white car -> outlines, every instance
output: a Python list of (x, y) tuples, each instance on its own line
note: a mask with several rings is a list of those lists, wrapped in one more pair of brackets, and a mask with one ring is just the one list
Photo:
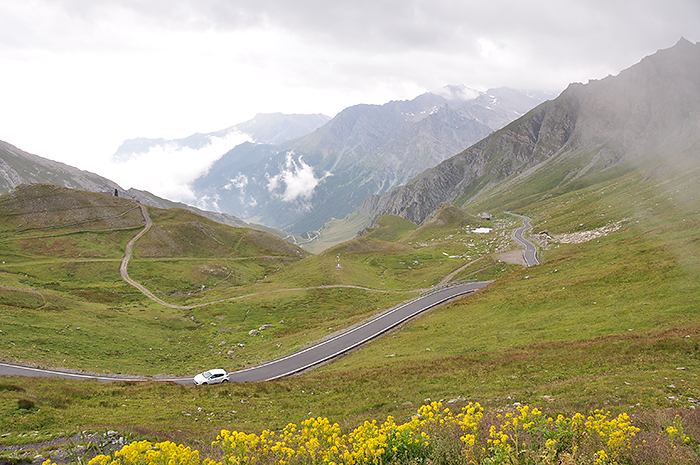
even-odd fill
[(213, 369), (197, 375), (193, 379), (195, 385), (201, 385), (216, 384), (230, 381), (228, 375), (226, 371), (222, 369)]

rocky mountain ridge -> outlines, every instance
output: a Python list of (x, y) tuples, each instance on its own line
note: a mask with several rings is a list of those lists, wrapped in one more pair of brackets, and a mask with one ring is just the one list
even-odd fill
[[(572, 84), (556, 99), (543, 103), (524, 116), (453, 157), (422, 173), (403, 186), (385, 194), (368, 197), (358, 209), (359, 214), (369, 217), (372, 221), (383, 214), (393, 214), (422, 225), (445, 201), (464, 206), (480, 196), (496, 196), (516, 202), (519, 195), (544, 195), (554, 189), (563, 189), (586, 176), (600, 173), (627, 162), (629, 169), (662, 156), (667, 164), (676, 164), (698, 158), (700, 118), (700, 45), (682, 39), (673, 47), (659, 51), (617, 75), (583, 84)], [(516, 186), (530, 185), (517, 191), (518, 195), (512, 194)]]
[(382, 193), (407, 182), (423, 170), (462, 150), (546, 98), (545, 94), (530, 94), (505, 88), (495, 89), (480, 93), (458, 86), (449, 86), (438, 93), (427, 93), (409, 101), (395, 101), (380, 105), (356, 105), (345, 109), (327, 123), (303, 138), (275, 145), (246, 143), (239, 145), (213, 164), (208, 173), (195, 181), (193, 186), (200, 208), (224, 211), (261, 223), (299, 233), (320, 228), (329, 218), (341, 218), (361, 204), (368, 195)]
[(6, 142), (0, 141), (0, 193), (7, 191), (21, 184), (30, 184), (39, 183), (54, 184), (59, 186), (96, 192), (112, 192), (116, 189), (123, 192), (120, 186), (105, 177), (58, 162), (25, 152)]

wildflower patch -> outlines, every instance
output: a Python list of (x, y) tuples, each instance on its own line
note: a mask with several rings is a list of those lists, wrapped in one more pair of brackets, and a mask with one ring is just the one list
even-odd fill
[[(526, 464), (591, 463), (603, 465), (634, 463), (633, 452), (646, 443), (635, 438), (641, 430), (633, 424), (627, 413), (613, 414), (597, 409), (586, 416), (582, 414), (547, 416), (537, 408), (518, 406), (512, 411), (496, 413), (486, 417), (480, 403), (468, 403), (457, 414), (437, 401), (419, 408), (415, 415), (402, 424), (389, 415), (383, 423), (368, 421), (348, 432), (343, 432), (339, 425), (321, 417), (308, 419), (298, 424), (291, 423), (279, 431), (266, 430), (259, 434), (222, 430), (214, 442), (223, 452), (224, 459), (221, 463), (208, 458), (201, 461), (198, 451), (171, 442), (151, 443), (147, 441), (133, 442), (111, 456), (99, 455), (90, 461), (88, 465), (241, 465), (264, 464), (288, 465), (303, 464), (355, 465), (412, 464)], [(679, 416), (664, 431), (674, 448), (697, 444), (683, 429)], [(55, 465), (49, 459), (42, 465)]]

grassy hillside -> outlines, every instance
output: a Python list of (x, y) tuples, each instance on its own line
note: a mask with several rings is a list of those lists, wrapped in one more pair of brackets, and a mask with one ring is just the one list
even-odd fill
[(370, 225), (368, 218), (360, 215), (355, 211), (342, 219), (330, 218), (323, 226), (320, 230), (315, 233), (306, 233), (310, 236), (305, 242), (299, 243), (303, 248), (312, 253), (319, 253), (331, 247), (352, 239), (357, 236), (357, 233)]
[[(475, 255), (509, 247), (506, 232), (502, 231), (495, 242), (476, 237), (465, 247), (466, 231), (447, 224), (424, 243), (403, 244), (362, 237), (312, 257), (298, 247), (269, 234), (254, 230), (224, 226), (182, 209), (148, 209), (154, 225), (136, 244), (128, 269), (130, 276), (167, 303), (183, 308), (170, 309), (152, 301), (122, 280), (118, 272), (126, 243), (145, 227), (145, 220), (137, 204), (121, 198), (42, 185), (24, 186), (0, 197), (0, 246), (2, 281), (0, 289), (0, 327), (3, 337), (0, 355), (7, 360), (109, 373), (190, 375), (214, 365), (233, 370), (285, 355), (416, 295), (421, 290), (436, 285), (446, 275)], [(464, 270), (488, 278), (509, 270), (490, 260), (490, 266)], [(264, 325), (273, 325), (257, 338), (247, 333)]]
[[(440, 281), (441, 277), (474, 260), (457, 278), (500, 278), (486, 289), (428, 313), (335, 362), (300, 376), (272, 382), (200, 389), (159, 383), (79, 383), (56, 380), (5, 379), (0, 390), (1, 429), (16, 432), (39, 430), (52, 434), (74, 428), (120, 428), (155, 438), (168, 438), (203, 447), (223, 428), (254, 432), (324, 415), (346, 427), (368, 419), (407, 418), (427, 399), (454, 399), (456, 408), (471, 400), (480, 402), (490, 411), (510, 408), (516, 402), (538, 406), (547, 413), (585, 411), (602, 408), (628, 412), (639, 421), (649, 415), (670, 423), (676, 412), (687, 415), (700, 399), (700, 289), (699, 170), (654, 165), (545, 199), (516, 211), (532, 217), (536, 233), (546, 229), (549, 235), (532, 235), (541, 242), (544, 264), (526, 269), (498, 262), (492, 255), (511, 246), (510, 232), (516, 224), (512, 218), (497, 214), (490, 223), (458, 220), (459, 212), (449, 207), (451, 222), (428, 224), (405, 235), (403, 226), (384, 223), (389, 241), (364, 236), (295, 263), (277, 262), (253, 282), (220, 285), (192, 295), (165, 295), (169, 301), (190, 305), (207, 299), (207, 295), (237, 299), (184, 311), (160, 308), (130, 289), (109, 271), (112, 261), (91, 261), (88, 273), (74, 262), (48, 264), (49, 256), (33, 256), (31, 265), (4, 265), (0, 329), (2, 357), (56, 364), (66, 357), (65, 366), (137, 373), (185, 372), (220, 364), (229, 369), (277, 356), (359, 321)], [(175, 257), (166, 240), (152, 240), (136, 251), (133, 275), (163, 289), (189, 289), (176, 281), (198, 283), (192, 270), (186, 279), (169, 276), (191, 261), (201, 266), (196, 247)], [(192, 230), (189, 219), (176, 228), (166, 216), (152, 215), (165, 237), (188, 237)], [(92, 285), (112, 301), (80, 300), (80, 289), (89, 289), (94, 276), (102, 283)], [(248, 336), (247, 331), (263, 324), (275, 324), (261, 339)], [(17, 409), (17, 398), (30, 398), (42, 411)], [(107, 352), (109, 345), (129, 335), (129, 345), (119, 345), (121, 355)], [(87, 327), (91, 344), (79, 345), (79, 334)], [(495, 227), (490, 234), (473, 233), (475, 226)], [(66, 317), (81, 320), (81, 329), (66, 324)], [(222, 268), (240, 257), (219, 257)], [(366, 288), (309, 288), (343, 284)], [(226, 244), (224, 232), (216, 232), (216, 238)], [(115, 235), (116, 243), (129, 238)]]
[(400, 217), (391, 215), (385, 215), (378, 218), (372, 228), (367, 228), (365, 231), (364, 236), (387, 241), (396, 241), (404, 237), (411, 232), (418, 228), (418, 226), (411, 222)]

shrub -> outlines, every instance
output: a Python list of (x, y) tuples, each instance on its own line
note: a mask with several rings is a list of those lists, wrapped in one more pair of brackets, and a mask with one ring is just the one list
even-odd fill
[(35, 402), (29, 399), (28, 399), (22, 398), (24, 399), (19, 399), (17, 400), (18, 408), (24, 410), (30, 410), (35, 407)]
[(0, 383), (0, 391), (8, 391), (23, 392), (25, 391), (22, 387), (10, 384), (8, 384)]

